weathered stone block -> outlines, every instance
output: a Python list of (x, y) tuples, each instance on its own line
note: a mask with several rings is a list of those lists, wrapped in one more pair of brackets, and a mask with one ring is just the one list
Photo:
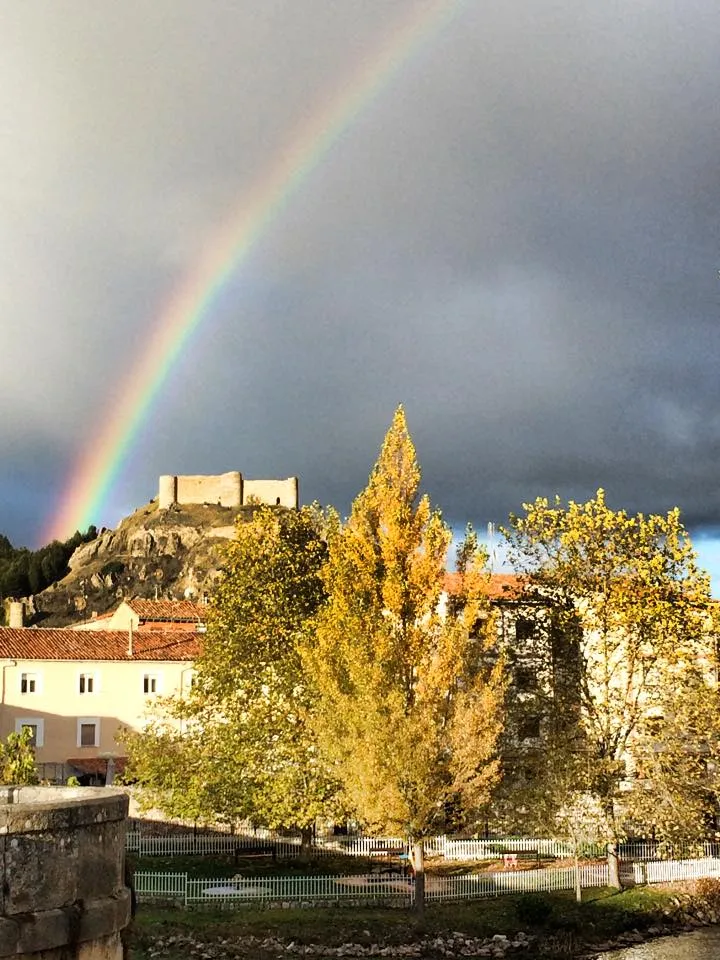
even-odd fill
[(126, 927), (130, 920), (131, 902), (129, 890), (124, 888), (114, 896), (85, 902), (79, 916), (78, 940), (85, 941), (99, 938)]
[(16, 953), (19, 936), (19, 927), (17, 923), (9, 919), (2, 917), (0, 920), (0, 956), (6, 956)]
[(5, 883), (4, 912), (6, 916), (29, 912), (39, 908), (50, 909), (72, 903), (77, 897), (78, 868), (69, 869), (72, 859), (73, 836), (68, 834), (29, 832), (9, 834), (6, 842), (5, 863)]
[(63, 909), (56, 909), (27, 914), (19, 918), (19, 931), (17, 952), (23, 954), (37, 953), (69, 944), (74, 939), (71, 935), (72, 917), (68, 911)]

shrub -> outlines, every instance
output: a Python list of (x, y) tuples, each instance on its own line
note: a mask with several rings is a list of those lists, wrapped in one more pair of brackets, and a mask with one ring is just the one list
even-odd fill
[(549, 897), (541, 893), (528, 893), (519, 898), (516, 908), (517, 919), (522, 923), (537, 926), (543, 926), (553, 919), (555, 904)]
[(707, 903), (708, 906), (717, 911), (720, 911), (720, 880), (716, 878), (711, 878), (707, 877), (696, 880), (695, 891), (697, 896)]

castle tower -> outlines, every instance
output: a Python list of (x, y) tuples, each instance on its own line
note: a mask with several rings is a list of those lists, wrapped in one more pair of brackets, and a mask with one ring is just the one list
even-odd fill
[(160, 509), (166, 509), (177, 502), (177, 477), (172, 475), (161, 475), (159, 478), (159, 490), (158, 499)]

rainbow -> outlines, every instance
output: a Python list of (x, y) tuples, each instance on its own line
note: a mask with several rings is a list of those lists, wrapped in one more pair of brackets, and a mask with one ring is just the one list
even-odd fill
[(280, 215), (289, 200), (325, 157), (342, 134), (395, 77), (405, 64), (452, 20), (469, 0), (413, 0), (413, 15), (401, 22), (332, 102), (314, 116), (277, 158), (267, 174), (252, 186), (249, 200), (244, 202), (214, 238), (200, 260), (163, 308), (145, 347), (123, 383), (97, 434), (92, 437), (73, 468), (47, 532), (47, 539), (61, 539), (86, 528), (100, 515), (124, 462), (164, 384), (192, 334), (211, 309), (221, 290), (252, 250), (267, 227)]

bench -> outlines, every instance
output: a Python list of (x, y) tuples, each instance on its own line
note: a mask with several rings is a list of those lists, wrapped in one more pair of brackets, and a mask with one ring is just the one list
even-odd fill
[(406, 851), (406, 847), (401, 845), (384, 845), (380, 846), (375, 846), (368, 851), (369, 856), (383, 856), (391, 857), (402, 856)]
[(275, 844), (257, 844), (246, 846), (237, 844), (234, 849), (234, 858), (236, 863), (240, 858), (256, 856), (271, 856), (274, 862), (277, 858), (277, 853)]
[(540, 855), (538, 849), (532, 850), (508, 850), (499, 852), (503, 862), (503, 869), (517, 869), (520, 861), (534, 861), (539, 867), (540, 863)]
[(398, 862), (384, 865), (372, 866), (371, 875), (378, 876), (397, 876), (406, 877), (413, 872), (410, 856), (403, 847), (400, 851), (394, 854)]

